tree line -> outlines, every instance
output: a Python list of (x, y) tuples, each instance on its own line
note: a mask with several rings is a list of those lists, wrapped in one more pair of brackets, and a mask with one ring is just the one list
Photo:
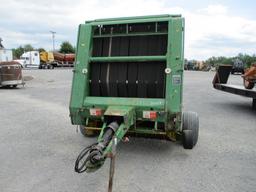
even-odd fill
[[(25, 44), (27, 45), (17, 47), (17, 48), (12, 49), (13, 53), (13, 57), (16, 59), (19, 59), (21, 55), (25, 52), (32, 51), (38, 51), (40, 52), (47, 51), (43, 48), (35, 48), (30, 44)], [(61, 43), (60, 48), (59, 50), (55, 50), (61, 53), (75, 53), (75, 48), (70, 42), (66, 41), (65, 41)]]
[[(202, 62), (204, 62), (206, 66), (214, 67), (220, 64), (233, 64), (234, 60), (238, 59), (242, 61), (245, 65), (247, 67), (249, 67), (252, 63), (256, 62), (256, 54), (251, 55), (239, 53), (237, 56), (233, 57), (229, 57), (221, 56), (217, 57), (213, 56), (204, 61)], [(45, 51), (45, 49), (43, 48), (34, 48), (32, 45), (28, 44), (23, 46), (19, 46), (18, 48), (13, 49), (13, 54), (15, 59), (20, 58), (20, 57), (24, 52), (36, 50), (40, 52)], [(58, 52), (63, 53), (75, 53), (75, 48), (70, 42), (66, 41), (65, 41), (61, 43), (60, 48), (58, 51)], [(196, 63), (196, 60), (192, 60), (189, 62)], [(185, 60), (185, 64), (187, 62), (186, 58)]]
[(230, 64), (232, 65), (234, 61), (234, 60), (238, 59), (242, 61), (245, 65), (247, 67), (251, 66), (252, 63), (256, 62), (256, 54), (251, 55), (239, 53), (237, 56), (233, 57), (224, 57), (226, 56), (214, 57), (214, 56), (209, 58), (205, 61), (206, 65), (212, 66), (215, 67), (216, 65), (223, 64)]

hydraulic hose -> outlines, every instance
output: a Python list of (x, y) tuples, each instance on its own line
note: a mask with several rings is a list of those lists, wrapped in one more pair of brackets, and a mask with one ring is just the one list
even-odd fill
[(104, 129), (104, 133), (101, 140), (100, 141), (89, 146), (83, 149), (78, 156), (75, 163), (75, 171), (79, 173), (81, 173), (87, 171), (87, 172), (96, 170), (102, 166), (106, 157), (103, 155), (104, 149), (108, 146), (112, 139), (115, 133), (119, 127), (119, 124), (115, 121), (111, 123)]

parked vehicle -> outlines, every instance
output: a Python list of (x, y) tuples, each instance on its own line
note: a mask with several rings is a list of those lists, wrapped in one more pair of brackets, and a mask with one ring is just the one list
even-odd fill
[(74, 65), (75, 58), (75, 54), (65, 54), (57, 52), (40, 52), (40, 64), (39, 68), (46, 68), (51, 69), (55, 67), (73, 67)]
[(184, 65), (184, 69), (187, 70), (194, 70), (194, 63), (191, 61), (187, 61)]
[(75, 58), (75, 54), (72, 53), (66, 54), (61, 53), (57, 52), (53, 52), (53, 55), (55, 62), (59, 64), (59, 65), (66, 66), (73, 66)]
[(23, 84), (22, 75), (22, 70), (21, 66), (18, 62), (14, 61), (6, 61), (4, 62), (0, 62), (0, 86), (3, 87), (17, 87), (17, 85), (19, 85)]
[[(243, 86), (230, 84), (231, 83), (227, 83), (230, 75), (230, 73), (232, 70), (232, 66), (230, 65), (219, 65), (218, 67), (212, 83), (213, 83), (213, 87), (218, 90), (226, 92), (237, 95), (243, 96), (248, 98), (252, 98), (252, 109), (255, 110), (256, 110), (256, 90), (248, 90), (253, 88), (251, 87), (246, 87), (249, 85), (245, 85), (245, 89)], [(256, 66), (254, 65), (247, 71), (246, 71), (245, 75), (242, 76), (245, 78), (247, 78), (254, 74), (254, 82), (255, 84), (256, 75), (255, 77), (256, 71)]]
[(231, 74), (240, 73), (240, 74), (244, 74), (244, 71), (245, 67), (243, 61), (239, 60), (240, 59), (235, 59), (233, 63), (232, 70), (231, 69)]
[(34, 51), (30, 51), (22, 54), (19, 60), (14, 60), (21, 64), (23, 68), (31, 68), (48, 69), (52, 69), (55, 67), (71, 67), (74, 65), (75, 55), (76, 54), (64, 54), (56, 52), (44, 52)]
[(21, 55), (20, 59), (16, 60), (14, 60), (21, 64), (23, 68), (39, 68), (40, 62), (39, 52), (37, 51), (28, 51), (30, 52), (26, 52)]

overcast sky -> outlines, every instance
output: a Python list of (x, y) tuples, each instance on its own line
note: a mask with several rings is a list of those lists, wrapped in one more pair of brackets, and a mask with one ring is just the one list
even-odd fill
[(14, 48), (26, 44), (32, 44), (35, 48), (42, 47), (48, 49), (52, 49), (52, 42), (50, 30), (57, 32), (56, 37), (56, 47), (58, 47), (63, 40), (69, 40), (74, 46), (76, 43), (78, 25), (86, 20), (101, 18), (158, 14), (182, 14), (185, 18), (186, 25), (185, 38), (185, 57), (191, 59), (206, 59), (212, 56), (234, 56), (240, 53), (256, 54), (256, 1), (250, 0), (236, 1), (238, 0), (206, 0), (202, 1), (196, 0), (125, 0), (60, 0), (45, 0), (41, 1), (31, 0), (0, 0), (0, 37), (4, 40), (3, 45), (7, 48)]

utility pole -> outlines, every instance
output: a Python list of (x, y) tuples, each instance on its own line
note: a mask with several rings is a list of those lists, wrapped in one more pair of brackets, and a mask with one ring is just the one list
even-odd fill
[(53, 51), (55, 51), (55, 36), (56, 32), (52, 31), (49, 32), (52, 34), (52, 39), (53, 47)]
[(0, 38), (0, 48), (4, 48), (3, 44), (2, 46), (2, 41), (3, 41), (1, 37)]

